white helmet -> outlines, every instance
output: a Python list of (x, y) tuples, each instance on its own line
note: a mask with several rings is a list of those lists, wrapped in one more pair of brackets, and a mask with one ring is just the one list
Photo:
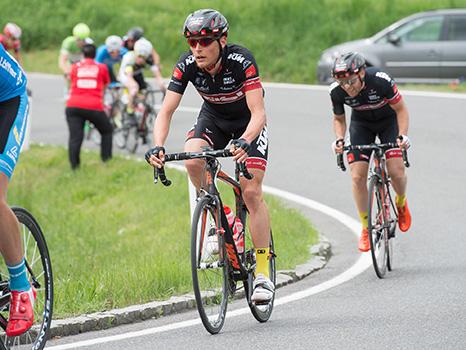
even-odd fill
[(152, 47), (153, 49), (151, 42), (144, 38), (141, 38), (135, 42), (134, 47), (135, 54), (138, 56), (141, 56), (145, 58), (149, 57), (149, 56), (152, 52)]
[(119, 51), (121, 48), (123, 44), (123, 41), (119, 36), (115, 35), (110, 35), (112, 36), (107, 37), (105, 41), (105, 44), (109, 52), (110, 51)]
[(12, 37), (16, 39), (18, 39), (21, 37), (22, 31), (20, 27), (14, 23), (7, 23), (4, 28), (4, 34), (10, 37)]

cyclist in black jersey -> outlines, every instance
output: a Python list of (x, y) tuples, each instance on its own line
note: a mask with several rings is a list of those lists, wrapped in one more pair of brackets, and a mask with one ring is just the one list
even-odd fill
[[(183, 33), (187, 40), (191, 50), (181, 56), (174, 69), (166, 96), (154, 126), (154, 147), (145, 154), (152, 166), (162, 167), (165, 150), (163, 146), (168, 134), (171, 119), (180, 102), (188, 83), (191, 82), (204, 100), (196, 123), (188, 133), (184, 150), (189, 152), (200, 151), (202, 146), (210, 146), (215, 149), (225, 148), (231, 140), (235, 162), (246, 162), (249, 170), (254, 176), (253, 180), (240, 179), (243, 195), (250, 214), (250, 227), (256, 250), (256, 275), (252, 300), (262, 302), (271, 300), (275, 286), (269, 279), (268, 264), (270, 233), (270, 223), (268, 210), (263, 200), (262, 187), (268, 156), (268, 143), (262, 84), (259, 77), (259, 70), (252, 54), (247, 49), (240, 46), (227, 44), (228, 23), (224, 16), (217, 11), (211, 9), (197, 10), (188, 16), (184, 24)], [(188, 173), (194, 185), (199, 188), (204, 164), (202, 160), (191, 160), (186, 162)]]
[[(333, 107), (334, 119), (333, 123), (336, 139), (333, 143), (333, 147), (336, 153), (342, 153), (343, 149), (346, 130), (346, 124), (344, 106), (345, 104), (352, 108), (351, 122), (349, 128), (350, 143), (354, 145), (365, 145), (374, 142), (377, 135), (382, 143), (397, 142), (402, 149), (410, 146), (409, 139), (407, 135), (409, 122), (408, 110), (394, 81), (388, 74), (373, 67), (366, 67), (364, 58), (361, 54), (350, 52), (342, 55), (336, 59), (332, 70), (332, 74), (336, 81), (330, 86), (330, 95)], [(360, 251), (368, 251), (370, 247), (368, 235), (367, 205), (368, 201), (367, 177), (370, 157), (370, 153), (357, 151), (350, 151), (347, 156), (351, 171), (353, 194), (362, 224), (362, 232), (358, 246)], [(406, 232), (411, 224), (411, 217), (406, 198), (407, 179), (400, 149), (391, 149), (386, 152), (387, 166), (396, 195), (396, 204), (399, 215), (398, 223), (401, 231)]]

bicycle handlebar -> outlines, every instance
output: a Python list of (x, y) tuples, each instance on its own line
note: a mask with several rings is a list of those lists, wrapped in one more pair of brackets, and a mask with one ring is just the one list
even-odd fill
[[(184, 152), (168, 154), (164, 154), (164, 162), (168, 162), (175, 161), (195, 159), (204, 158), (224, 158), (233, 156), (232, 152), (228, 149), (222, 149), (220, 150), (207, 150), (199, 152)], [(160, 168), (154, 167), (154, 184), (157, 184), (159, 178), (163, 185), (170, 186), (172, 182), (166, 176), (164, 168)], [(253, 176), (248, 170), (245, 163), (237, 163), (239, 170), (240, 176), (242, 176), (249, 180), (253, 179)]]
[[(367, 145), (351, 145), (343, 147), (343, 151), (360, 150), (358, 151), (369, 150), (371, 151), (376, 150), (380, 150), (385, 151), (389, 149), (395, 148), (399, 148), (399, 145), (396, 143), (391, 143), (379, 144), (374, 143)], [(337, 155), (337, 165), (342, 171), (346, 171), (346, 167), (344, 163), (343, 154), (343, 153)], [(409, 164), (407, 153), (407, 149), (401, 148), (403, 160), (405, 167), (410, 167), (410, 162)]]

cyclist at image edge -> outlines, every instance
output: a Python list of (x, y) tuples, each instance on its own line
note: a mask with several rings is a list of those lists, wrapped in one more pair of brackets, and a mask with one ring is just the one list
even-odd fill
[[(129, 115), (134, 115), (134, 100), (139, 90), (147, 89), (147, 84), (144, 78), (144, 69), (147, 65), (147, 61), (151, 54), (152, 50), (152, 44), (146, 38), (141, 38), (134, 44), (134, 50), (127, 52), (123, 57), (118, 76), (118, 80), (129, 90), (128, 98), (127, 111)], [(151, 65), (151, 69), (154, 74), (158, 68)]]
[(97, 50), (96, 59), (95, 57), (96, 62), (101, 63), (106, 65), (108, 69), (110, 77), (112, 83), (117, 81), (113, 68), (114, 64), (120, 63), (123, 57), (128, 51), (123, 45), (123, 40), (119, 36), (115, 35), (108, 36), (105, 41), (105, 44), (100, 46)]
[(62, 71), (64, 75), (66, 80), (68, 81), (71, 68), (71, 64), (79, 62), (83, 58), (81, 50), (85, 43), (91, 44), (93, 41), (89, 38), (90, 34), (90, 29), (85, 23), (79, 23), (75, 25), (72, 31), (73, 36), (68, 36), (63, 40), (60, 52), (59, 59), (59, 67)]
[[(352, 145), (366, 145), (374, 142), (377, 135), (382, 143), (395, 142), (402, 148), (407, 148), (411, 145), (408, 136), (409, 117), (407, 107), (392, 78), (387, 74), (374, 67), (366, 67), (365, 60), (361, 54), (350, 52), (342, 55), (335, 60), (332, 70), (332, 75), (336, 80), (330, 87), (330, 93), (334, 114), (333, 123), (336, 140), (331, 144), (336, 153), (342, 153), (343, 149), (346, 130), (346, 123), (344, 107), (345, 104), (352, 108), (351, 121), (349, 127), (350, 141)], [(370, 156), (370, 151), (364, 152), (354, 150), (347, 153), (351, 172), (353, 194), (362, 224), (362, 232), (358, 245), (359, 250), (365, 252), (371, 248), (368, 236), (368, 197), (367, 180)], [(400, 230), (406, 232), (411, 226), (411, 216), (408, 206), (406, 196), (407, 178), (400, 148), (386, 150), (387, 166), (396, 195), (396, 205), (398, 212), (398, 222)]]
[[(166, 91), (166, 87), (164, 83), (163, 84), (163, 79), (161, 74), (161, 70), (160, 57), (152, 44), (151, 54), (146, 58), (146, 64), (151, 67), (152, 72), (159, 88), (165, 95)], [(132, 27), (123, 38), (123, 44), (126, 49), (133, 52), (135, 43), (144, 36), (144, 32), (143, 28), (139, 27)]]
[(3, 34), (0, 34), (0, 42), (3, 46), (6, 51), (13, 51), (13, 56), (21, 66), (22, 64), (22, 60), (20, 52), (21, 47), (21, 43), (20, 39), (22, 34), (22, 31), (20, 27), (14, 23), (7, 23), (3, 30)]
[[(165, 150), (163, 146), (168, 135), (171, 119), (180, 102), (188, 83), (191, 82), (204, 100), (195, 125), (188, 133), (184, 149), (188, 152), (200, 151), (202, 147), (209, 146), (215, 149), (225, 148), (232, 139), (234, 160), (238, 162), (245, 162), (254, 176), (252, 180), (241, 178), (240, 182), (245, 202), (250, 214), (250, 227), (256, 254), (257, 261), (252, 301), (267, 302), (273, 297), (274, 286), (269, 277), (269, 263), (270, 223), (268, 210), (262, 196), (262, 184), (267, 163), (268, 147), (263, 91), (259, 76), (259, 71), (252, 54), (245, 48), (237, 45), (227, 44), (228, 23), (224, 16), (215, 10), (205, 9), (190, 14), (185, 21), (183, 33), (191, 50), (181, 56), (174, 69), (165, 99), (154, 125), (154, 147), (146, 153), (146, 158), (153, 166), (162, 167)], [(185, 163), (191, 182), (199, 189), (204, 166), (204, 160), (190, 160)]]
[(16, 165), (26, 130), (28, 114), (28, 98), (26, 92), (26, 86), (27, 80), (24, 72), (20, 66), (4, 49), (0, 44), (0, 173), (0, 250), (8, 269), (10, 277), (10, 302), (8, 323), (5, 332), (10, 337), (19, 335), (31, 328), (34, 319), (33, 306), (35, 299), (35, 291), (28, 280), (19, 229), (19, 224), (14, 214), (7, 203), (7, 191), (10, 179)]

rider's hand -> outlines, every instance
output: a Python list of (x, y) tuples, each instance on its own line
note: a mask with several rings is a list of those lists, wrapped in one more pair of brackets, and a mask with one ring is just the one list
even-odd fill
[(230, 150), (233, 154), (233, 157), (236, 162), (240, 163), (245, 162), (248, 157), (248, 153), (251, 148), (251, 146), (245, 139), (241, 138), (232, 141)]
[(155, 146), (147, 151), (145, 154), (145, 158), (148, 163), (154, 167), (162, 168), (164, 163), (163, 162), (164, 160), (165, 148), (161, 146)]
[(404, 149), (408, 149), (411, 146), (410, 141), (407, 135), (399, 135), (397, 139), (397, 142), (399, 147)]
[(332, 148), (336, 154), (342, 154), (343, 152), (344, 143), (344, 139), (340, 138), (332, 142)]

